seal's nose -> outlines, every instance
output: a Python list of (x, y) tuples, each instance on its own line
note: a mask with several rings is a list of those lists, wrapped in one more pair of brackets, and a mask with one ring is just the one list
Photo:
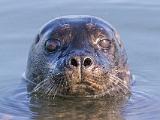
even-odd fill
[(90, 67), (91, 66), (93, 62), (91, 58), (90, 57), (86, 57), (85, 59), (84, 57), (83, 66), (86, 67)]
[(86, 68), (92, 66), (93, 62), (93, 59), (90, 57), (84, 57), (76, 56), (74, 57), (70, 57), (72, 58), (68, 60), (70, 61), (68, 62), (70, 67), (80, 67), (81, 66)]

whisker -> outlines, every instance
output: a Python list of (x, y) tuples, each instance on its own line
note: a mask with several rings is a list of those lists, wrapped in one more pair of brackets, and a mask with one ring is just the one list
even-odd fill
[(128, 88), (128, 87), (124, 85), (125, 84), (121, 81), (123, 80), (118, 77), (112, 74), (109, 74), (110, 78), (113, 78), (113, 80), (118, 81), (117, 84), (119, 83), (125, 87), (127, 90)]
[[(109, 79), (113, 84), (114, 82), (114, 87), (115, 85), (118, 86), (117, 90), (118, 88), (121, 89), (121, 91), (125, 94), (127, 94), (129, 90), (129, 88), (125, 85), (124, 84), (121, 79), (112, 74), (109, 73), (109, 75), (110, 79)], [(118, 82), (117, 83), (117, 81), (118, 81)], [(119, 84), (120, 84), (120, 85), (119, 86)]]
[(45, 75), (48, 77), (36, 85), (30, 93), (32, 94), (37, 93), (41, 93), (46, 95), (50, 95), (53, 91), (54, 90), (58, 89), (57, 88), (56, 85), (57, 87), (56, 81), (57, 83), (57, 78), (59, 77), (56, 77), (62, 75), (61, 71), (60, 73), (54, 73), (54, 74), (50, 72), (49, 71), (48, 75)]
[(36, 85), (32, 91), (31, 90), (31, 94), (36, 92), (40, 90), (45, 83), (46, 83), (47, 79), (43, 80), (45, 81), (42, 81)]
[(60, 81), (55, 90), (54, 91), (52, 99), (54, 100), (56, 95), (57, 95), (59, 89), (63, 80), (64, 79), (60, 79)]

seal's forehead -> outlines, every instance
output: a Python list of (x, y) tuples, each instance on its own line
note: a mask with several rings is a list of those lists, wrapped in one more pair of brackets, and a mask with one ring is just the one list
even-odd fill
[(56, 18), (50, 21), (41, 28), (40, 33), (43, 34), (47, 31), (52, 31), (59, 28), (60, 27), (64, 27), (62, 26), (67, 25), (73, 27), (79, 27), (89, 25), (93, 26), (91, 25), (93, 25), (100, 28), (107, 29), (107, 30), (109, 29), (114, 32), (115, 30), (108, 22), (103, 20), (103, 19), (97, 17), (84, 15), (75, 16), (71, 15), (73, 16), (64, 16)]

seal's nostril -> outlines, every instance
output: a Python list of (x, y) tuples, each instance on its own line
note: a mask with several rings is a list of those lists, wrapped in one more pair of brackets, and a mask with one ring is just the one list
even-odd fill
[(83, 65), (86, 67), (88, 67), (92, 65), (92, 61), (91, 58), (85, 58), (84, 61)]
[(74, 58), (73, 57), (70, 61), (70, 65), (77, 67), (78, 65), (78, 63), (76, 59)]

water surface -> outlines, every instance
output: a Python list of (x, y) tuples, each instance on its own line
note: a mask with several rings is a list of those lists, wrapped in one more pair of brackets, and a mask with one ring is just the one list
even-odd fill
[[(96, 120), (98, 119), (103, 120), (107, 119), (118, 120), (126, 119), (127, 120), (160, 120), (160, 91), (160, 76), (159, 72), (160, 66), (160, 51), (159, 47), (160, 43), (159, 37), (160, 25), (160, 1), (158, 0), (147, 1), (143, 0), (136, 2), (133, 0), (103, 0), (99, 1), (95, 0), (83, 0), (79, 1), (71, 0), (62, 0), (56, 1), (50, 0), (40, 1), (36, 0), (32, 1), (30, 0), (26, 1), (16, 0), (1, 0), (0, 4), (0, 67), (0, 119), (5, 120), (43, 120), (60, 119), (71, 120), (80, 119), (89, 120), (87, 119)], [(67, 15), (69, 14), (87, 14), (101, 17), (111, 23), (120, 33), (121, 37), (125, 44), (126, 50), (128, 54), (129, 63), (134, 77), (134, 84), (132, 88), (132, 95), (128, 102), (121, 106), (121, 103), (114, 101), (110, 104), (109, 100), (103, 101), (90, 101), (64, 100), (62, 99), (58, 100), (54, 103), (50, 101), (30, 99), (27, 95), (25, 84), (22, 80), (22, 74), (25, 70), (28, 52), (30, 46), (36, 34), (41, 26), (52, 18), (63, 15)]]

